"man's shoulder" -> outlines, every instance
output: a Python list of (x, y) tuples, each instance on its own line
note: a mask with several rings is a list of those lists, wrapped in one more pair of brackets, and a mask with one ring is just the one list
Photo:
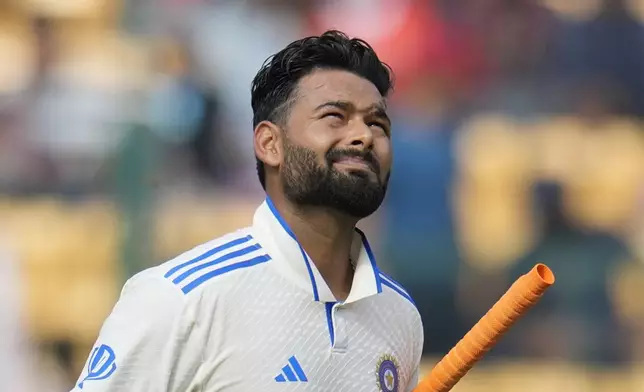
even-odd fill
[(386, 299), (394, 304), (396, 308), (405, 310), (411, 318), (420, 318), (420, 314), (412, 297), (404, 287), (390, 276), (378, 269), (378, 277), (379, 283), (382, 289), (382, 293)]
[[(181, 296), (188, 298), (206, 287), (211, 287), (213, 283), (238, 279), (242, 275), (233, 272), (243, 270), (247, 271), (270, 260), (267, 253), (255, 238), (251, 227), (246, 227), (227, 234), (196, 246), (189, 250), (157, 266), (147, 269), (139, 274), (143, 276), (148, 276), (150, 281), (156, 281), (158, 286), (164, 286), (175, 291)], [(220, 288), (227, 284), (219, 284)]]

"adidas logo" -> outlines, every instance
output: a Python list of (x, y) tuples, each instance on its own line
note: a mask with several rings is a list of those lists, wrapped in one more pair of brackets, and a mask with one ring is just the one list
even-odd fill
[(280, 383), (287, 382), (309, 382), (301, 366), (295, 357), (293, 356), (289, 358), (287, 365), (283, 367), (281, 373), (275, 377), (275, 381)]

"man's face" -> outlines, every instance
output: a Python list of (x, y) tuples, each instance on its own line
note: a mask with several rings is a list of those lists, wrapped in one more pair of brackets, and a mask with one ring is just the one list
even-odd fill
[(283, 140), (283, 160), (280, 166), (280, 176), (284, 193), (289, 200), (297, 205), (328, 207), (356, 218), (364, 218), (377, 210), (385, 196), (391, 165), (390, 122), (385, 113), (385, 102), (375, 86), (369, 81), (349, 72), (334, 70), (317, 70), (301, 80), (296, 90), (294, 103), (289, 113)]

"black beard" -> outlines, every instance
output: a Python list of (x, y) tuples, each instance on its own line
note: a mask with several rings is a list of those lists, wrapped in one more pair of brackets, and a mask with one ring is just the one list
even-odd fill
[[(383, 202), (386, 192), (389, 174), (383, 182), (379, 179), (380, 167), (371, 153), (362, 155), (354, 150), (331, 150), (325, 155), (326, 168), (318, 165), (318, 158), (314, 151), (304, 147), (294, 145), (287, 142), (285, 146), (285, 157), (284, 166), (280, 174), (282, 180), (283, 190), (287, 199), (293, 203), (300, 206), (326, 207), (359, 219), (369, 216), (376, 211)], [(370, 164), (376, 175), (362, 171), (356, 170), (345, 173), (336, 170), (332, 163), (347, 157), (360, 157)]]

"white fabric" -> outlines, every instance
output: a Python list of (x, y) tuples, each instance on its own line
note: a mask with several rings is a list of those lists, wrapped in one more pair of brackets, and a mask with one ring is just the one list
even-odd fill
[[(409, 391), (416, 385), (423, 340), (422, 323), (416, 308), (399, 285), (383, 275), (372, 262), (360, 235), (356, 234), (356, 273), (348, 301), (337, 303), (313, 263), (309, 263), (313, 282), (299, 245), (290, 235), (267, 201), (258, 208), (252, 226), (199, 246), (168, 262), (140, 273), (126, 283), (120, 300), (102, 328), (94, 349), (96, 354), (89, 359), (74, 391), (182, 392), (323, 391), (371, 392), (376, 391)], [(390, 385), (379, 388), (378, 375), (380, 365), (384, 382)], [(395, 363), (396, 369), (387, 368), (387, 363)], [(319, 301), (315, 301), (314, 284), (317, 290)]]

